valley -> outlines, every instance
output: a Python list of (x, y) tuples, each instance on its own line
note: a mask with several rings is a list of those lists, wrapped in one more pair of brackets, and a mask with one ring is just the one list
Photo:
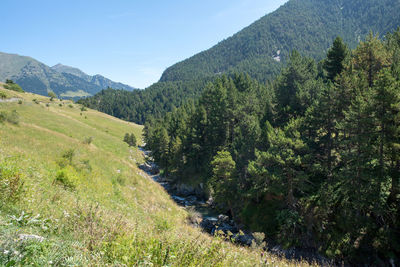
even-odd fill
[[(153, 4), (144, 1), (106, 2), (68, 1), (38, 5), (26, 0), (19, 2), (5, 0), (2, 6), (7, 10), (17, 11), (4, 13), (3, 34), (0, 50), (16, 52), (20, 54), (0, 52), (0, 266), (319, 266), (400, 266), (400, 24), (400, 0), (245, 0), (230, 0), (191, 2), (172, 1)], [(116, 80), (139, 84), (143, 90), (82, 70), (92, 73), (104, 73)], [(78, 68), (56, 63), (61, 61), (70, 63)]]
[[(43, 266), (58, 265), (147, 265), (163, 266), (169, 264), (175, 266), (261, 266), (271, 264), (282, 266), (296, 265), (309, 266), (304, 262), (293, 262), (268, 254), (261, 256), (259, 250), (236, 246), (202, 233), (187, 223), (188, 212), (176, 205), (160, 185), (156, 183), (138, 167), (144, 160), (142, 152), (137, 147), (130, 147), (122, 141), (124, 133), (135, 133), (140, 144), (142, 126), (122, 121), (105, 114), (88, 109), (67, 100), (59, 100), (28, 93), (21, 93), (3, 89), (0, 84), (0, 93), (7, 96), (2, 100), (17, 99), (21, 102), (0, 102), (0, 118), (5, 118), (0, 124), (0, 259), (1, 264), (18, 266), (30, 264)], [(14, 185), (9, 187), (4, 184)]]

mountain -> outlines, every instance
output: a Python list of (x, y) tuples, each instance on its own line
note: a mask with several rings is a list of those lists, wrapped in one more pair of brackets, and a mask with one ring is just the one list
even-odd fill
[(198, 78), (214, 76), (222, 73), (239, 72), (246, 72), (261, 81), (269, 79), (279, 70), (281, 65), (287, 61), (291, 51), (297, 50), (302, 54), (318, 60), (323, 58), (335, 37), (341, 36), (352, 49), (371, 31), (383, 34), (392, 31), (400, 25), (400, 15), (397, 11), (400, 7), (400, 1), (392, 0), (291, 0), (274, 12), (263, 17), (231, 37), (221, 42), (210, 49), (172, 66), (163, 73), (160, 81), (192, 80)]
[(58, 95), (65, 98), (74, 98), (93, 95), (105, 88), (110, 87), (118, 89), (128, 90), (132, 91), (134, 88), (124, 84), (114, 82), (100, 75), (90, 76), (78, 69), (58, 64), (52, 67), (50, 67), (30, 57), (22, 56), (14, 54), (9, 54), (0, 52), (0, 81), (4, 81), (7, 79), (12, 79), (22, 87), (25, 91), (43, 95), (47, 95), (49, 91), (53, 91)]
[(103, 92), (81, 102), (89, 106), (125, 119), (131, 120), (143, 124), (149, 116), (159, 117), (190, 99), (197, 98), (201, 93), (206, 83), (223, 74), (240, 73), (244, 72), (261, 82), (271, 80), (278, 75), (293, 50), (297, 50), (302, 54), (320, 61), (326, 54), (327, 50), (332, 44), (336, 36), (341, 36), (350, 48), (355, 48), (360, 41), (371, 31), (383, 35), (396, 29), (400, 24), (400, 1), (396, 0), (290, 0), (285, 4), (275, 11), (265, 16), (226, 40), (209, 49), (170, 67), (164, 72), (159, 82), (151, 86), (144, 91), (127, 93), (114, 91)]
[(63, 74), (67, 74), (67, 76), (72, 75), (80, 78), (90, 83), (98, 86), (102, 88), (102, 89), (110, 87), (110, 88), (121, 89), (129, 91), (136, 89), (132, 87), (118, 82), (115, 82), (103, 76), (98, 74), (93, 76), (91, 76), (76, 68), (60, 64), (58, 64), (50, 68), (56, 71)]

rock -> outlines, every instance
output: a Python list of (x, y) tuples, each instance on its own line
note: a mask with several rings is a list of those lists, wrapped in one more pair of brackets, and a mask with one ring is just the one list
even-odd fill
[(214, 199), (213, 199), (211, 195), (208, 200), (207, 199), (206, 204), (210, 206), (211, 207), (215, 207)]
[(245, 246), (251, 246), (252, 242), (253, 242), (254, 238), (251, 234), (238, 233), (233, 235), (232, 240), (236, 243)]
[(211, 219), (204, 218), (201, 222), (200, 225), (205, 231), (211, 234), (212, 234), (216, 224), (216, 221), (215, 220), (211, 220)]
[(154, 163), (150, 163), (150, 164), (146, 162), (146, 163), (141, 164), (139, 167), (139, 168), (148, 173), (152, 175), (155, 175), (159, 173), (159, 169), (158, 168)]
[(32, 240), (40, 242), (43, 242), (45, 239), (46, 238), (36, 235), (20, 234), (19, 237), (19, 241), (23, 241), (21, 242)]
[(228, 222), (230, 221), (228, 216), (221, 214), (218, 216), (218, 224), (226, 223), (230, 223)]
[(186, 197), (191, 195), (195, 195), (196, 192), (195, 191), (194, 187), (190, 186), (191, 185), (181, 184), (177, 184), (176, 187), (177, 194)]
[(229, 224), (225, 223), (224, 223), (220, 225), (219, 226), (219, 230), (221, 230), (226, 234), (228, 234), (228, 232), (234, 233), (238, 233), (239, 231), (239, 229), (234, 225)]

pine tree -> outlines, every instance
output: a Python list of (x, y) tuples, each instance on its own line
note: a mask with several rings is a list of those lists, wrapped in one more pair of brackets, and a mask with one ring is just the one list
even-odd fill
[(324, 64), (324, 68), (327, 72), (327, 78), (332, 81), (343, 71), (344, 67), (344, 62), (346, 58), (349, 54), (348, 48), (340, 37), (337, 37), (334, 41), (332, 47), (328, 50), (326, 62), (325, 60)]
[(308, 107), (312, 104), (318, 91), (315, 81), (317, 74), (316, 64), (314, 60), (301, 56), (297, 51), (293, 51), (290, 57), (290, 60), (287, 67), (283, 70), (281, 75), (279, 76), (275, 85), (275, 92), (279, 114), (279, 125), (282, 125), (287, 122), (292, 118), (303, 115)]
[(390, 199), (396, 199), (399, 190), (398, 185), (400, 174), (400, 170), (398, 165), (400, 157), (398, 156), (400, 139), (399, 133), (400, 121), (400, 93), (398, 89), (398, 84), (392, 75), (390, 69), (383, 69), (378, 75), (377, 79), (374, 86), (373, 101), (374, 115), (376, 122), (376, 135), (378, 151), (377, 152), (379, 163), (379, 176), (381, 180), (381, 184), (385, 182), (385, 177), (390, 174), (391, 180)]
[(230, 153), (226, 151), (219, 151), (211, 163), (213, 175), (210, 184), (213, 190), (213, 195), (216, 201), (223, 204), (227, 205), (232, 217), (235, 217), (234, 207), (233, 206), (237, 197), (237, 183), (236, 168), (236, 164), (233, 160)]
[(371, 32), (365, 41), (360, 43), (356, 50), (354, 51), (353, 62), (352, 62), (355, 70), (360, 71), (367, 77), (369, 87), (372, 87), (376, 78), (376, 77), (382, 68), (390, 66), (390, 57), (388, 52), (381, 41), (378, 38), (378, 36), (374, 36), (372, 32)]

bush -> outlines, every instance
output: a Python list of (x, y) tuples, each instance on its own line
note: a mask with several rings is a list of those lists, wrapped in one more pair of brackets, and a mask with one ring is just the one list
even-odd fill
[(5, 115), (8, 114), (4, 111), (0, 111), (0, 123), (4, 123), (6, 120), (7, 116)]
[(130, 147), (133, 146), (133, 147), (136, 146), (136, 138), (134, 134), (132, 133), (133, 134), (126, 133), (124, 137), (123, 141), (127, 143)]
[(71, 104), (68, 105), (69, 108), (73, 108), (74, 106)]
[(86, 137), (83, 141), (83, 143), (88, 145), (92, 143), (93, 139), (93, 137)]
[(15, 83), (11, 80), (6, 80), (6, 85), (4, 85), (4, 88), (10, 90), (18, 92), (20, 92), (24, 93), (24, 91), (19, 85)]
[(22, 175), (16, 167), (14, 162), (11, 160), (7, 160), (0, 163), (0, 202), (13, 202), (17, 201), (20, 197), (22, 193), (23, 186), (23, 182)]
[(84, 106), (82, 106), (81, 109), (82, 112), (87, 111), (87, 108)]
[(53, 101), (55, 97), (56, 99), (57, 97), (57, 96), (53, 91), (49, 91), (51, 92), (48, 92), (48, 96), (50, 97), (50, 101)]
[(7, 96), (4, 92), (0, 92), (0, 98), (3, 99), (7, 98)]
[(16, 110), (14, 110), (10, 112), (2, 111), (0, 113), (0, 123), (2, 123), (6, 121), (12, 124), (17, 125), (19, 124), (19, 115)]
[(36, 99), (31, 100), (36, 104), (39, 104), (39, 101)]
[(58, 164), (60, 168), (64, 168), (68, 165), (72, 165), (73, 159), (75, 155), (75, 150), (73, 149), (68, 149), (62, 154), (61, 159), (58, 160), (57, 163)]
[(10, 112), (7, 119), (8, 122), (13, 124), (18, 125), (19, 123), (19, 115), (16, 110), (14, 110)]
[(61, 185), (66, 189), (75, 190), (78, 179), (79, 180), (77, 175), (75, 171), (69, 166), (58, 171), (54, 180), (53, 184), (57, 184)]
[(23, 104), (23, 101), (22, 100), (18, 100), (18, 104), (21, 104), (19, 105)]

